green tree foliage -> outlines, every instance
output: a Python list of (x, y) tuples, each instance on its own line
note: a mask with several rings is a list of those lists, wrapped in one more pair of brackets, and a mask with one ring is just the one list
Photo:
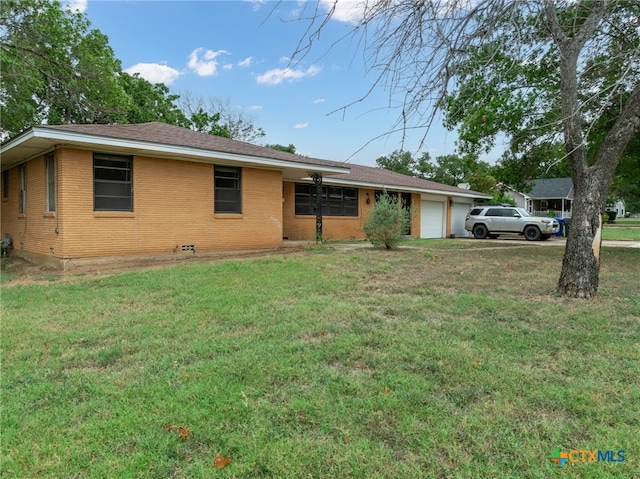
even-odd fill
[(376, 200), (373, 207), (368, 215), (363, 228), (367, 238), (375, 246), (379, 246), (384, 245), (386, 249), (392, 249), (399, 245), (403, 237), (403, 232), (409, 230), (411, 223), (411, 214), (410, 209), (399, 203), (398, 196), (392, 196), (385, 191)]
[(215, 113), (211, 114), (201, 109), (196, 112), (191, 114), (190, 121), (190, 128), (196, 131), (222, 137), (230, 138), (230, 133), (229, 128), (225, 125), (220, 124), (220, 113)]
[(469, 183), (472, 190), (492, 194), (496, 184), (496, 180), (490, 173), (491, 167), (488, 163), (480, 161), (472, 155), (461, 156), (452, 154), (436, 157), (435, 163), (431, 161), (429, 153), (423, 153), (417, 160), (409, 151), (396, 150), (390, 155), (377, 158), (376, 163), (378, 167), (399, 173), (453, 186), (457, 186), (462, 183)]
[(0, 65), (2, 77), (2, 85), (0, 89), (0, 115), (1, 133), (2, 137), (13, 136), (32, 124), (90, 123), (110, 121), (114, 119), (122, 120), (128, 105), (128, 98), (118, 80), (117, 74), (121, 69), (120, 62), (116, 59), (105, 35), (94, 29), (83, 15), (65, 10), (59, 2), (47, 0), (3, 0), (0, 4)]
[(418, 159), (414, 158), (410, 151), (396, 150), (388, 156), (383, 156), (376, 159), (376, 163), (378, 167), (406, 175), (425, 179), (427, 177), (431, 167), (429, 163), (430, 159), (429, 153), (423, 153)]
[(267, 144), (266, 147), (281, 151), (290, 153), (295, 154), (296, 152), (296, 147), (292, 144), (286, 146), (278, 144)]
[(497, 182), (496, 178), (489, 173), (479, 171), (474, 173), (470, 176), (466, 178), (466, 182), (468, 183), (471, 190), (480, 192), (488, 194), (495, 194), (497, 190)]
[[(472, 177), (477, 185), (483, 185), (484, 182), (491, 180), (481, 175), (488, 175), (491, 168), (489, 164), (478, 160), (476, 156), (469, 154), (463, 156), (455, 154), (449, 154), (436, 157), (435, 164), (429, 165), (427, 177), (434, 181), (452, 186), (456, 186), (464, 182), (471, 183)], [(475, 190), (479, 192), (484, 190)]]
[(152, 84), (137, 73), (131, 75), (126, 72), (119, 72), (118, 80), (123, 89), (128, 96), (127, 108), (123, 119), (123, 123), (131, 123), (160, 122), (183, 127), (190, 127), (191, 123), (175, 103), (179, 96), (170, 93), (169, 89), (163, 84)]
[(610, 196), (624, 199), (627, 211), (631, 213), (640, 213), (640, 136), (636, 136), (627, 149), (617, 168), (617, 172), (610, 189)]

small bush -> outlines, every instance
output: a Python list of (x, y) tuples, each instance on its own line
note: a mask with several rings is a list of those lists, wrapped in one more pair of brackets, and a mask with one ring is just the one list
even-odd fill
[(411, 214), (409, 208), (399, 205), (398, 201), (398, 197), (388, 195), (385, 191), (376, 201), (364, 224), (364, 231), (368, 240), (375, 246), (385, 245), (386, 249), (391, 249), (399, 245), (403, 238), (403, 232), (409, 228), (411, 224)]

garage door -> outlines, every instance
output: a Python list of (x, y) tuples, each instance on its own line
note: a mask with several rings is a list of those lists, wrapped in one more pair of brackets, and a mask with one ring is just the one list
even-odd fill
[(420, 238), (441, 238), (445, 236), (444, 207), (445, 203), (441, 202), (429, 201), (422, 200), (421, 204), (420, 231)]
[(451, 213), (451, 217), (452, 221), (451, 226), (451, 234), (455, 235), (455, 237), (467, 237), (471, 234), (465, 230), (464, 227), (466, 216), (472, 206), (471, 203), (456, 203), (454, 202), (452, 206)]

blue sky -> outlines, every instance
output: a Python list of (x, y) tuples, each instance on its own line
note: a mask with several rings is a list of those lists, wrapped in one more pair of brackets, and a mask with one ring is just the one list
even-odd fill
[[(367, 74), (361, 52), (346, 43), (331, 49), (331, 42), (351, 29), (350, 16), (357, 13), (348, 2), (344, 2), (335, 19), (327, 24), (320, 41), (300, 63), (288, 69), (289, 62), (308, 23), (298, 19), (304, 6), (308, 9), (315, 5), (295, 1), (281, 2), (258, 0), (219, 1), (73, 0), (72, 5), (84, 13), (95, 28), (108, 36), (110, 44), (125, 70), (131, 73), (138, 72), (149, 81), (165, 83), (173, 93), (220, 98), (252, 118), (255, 126), (263, 128), (266, 133), (263, 143), (294, 144), (298, 153), (314, 157), (374, 166), (376, 158), (388, 154), (401, 147), (399, 134), (374, 140), (389, 131), (397, 117), (397, 111), (388, 109), (389, 92), (377, 89), (364, 100), (343, 112), (330, 113), (364, 96), (374, 80), (373, 74)], [(404, 146), (416, 156), (427, 150), (433, 158), (455, 152), (456, 133), (444, 130), (436, 119), (422, 150), (417, 150), (423, 132), (415, 133)]]

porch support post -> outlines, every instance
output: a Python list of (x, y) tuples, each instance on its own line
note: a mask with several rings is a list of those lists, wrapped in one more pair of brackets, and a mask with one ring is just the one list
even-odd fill
[(322, 241), (323, 231), (322, 196), (322, 175), (318, 173), (311, 173), (310, 176), (313, 181), (315, 186), (316, 200), (316, 241)]
[(566, 217), (565, 216), (565, 200), (566, 199), (562, 198), (562, 218)]

